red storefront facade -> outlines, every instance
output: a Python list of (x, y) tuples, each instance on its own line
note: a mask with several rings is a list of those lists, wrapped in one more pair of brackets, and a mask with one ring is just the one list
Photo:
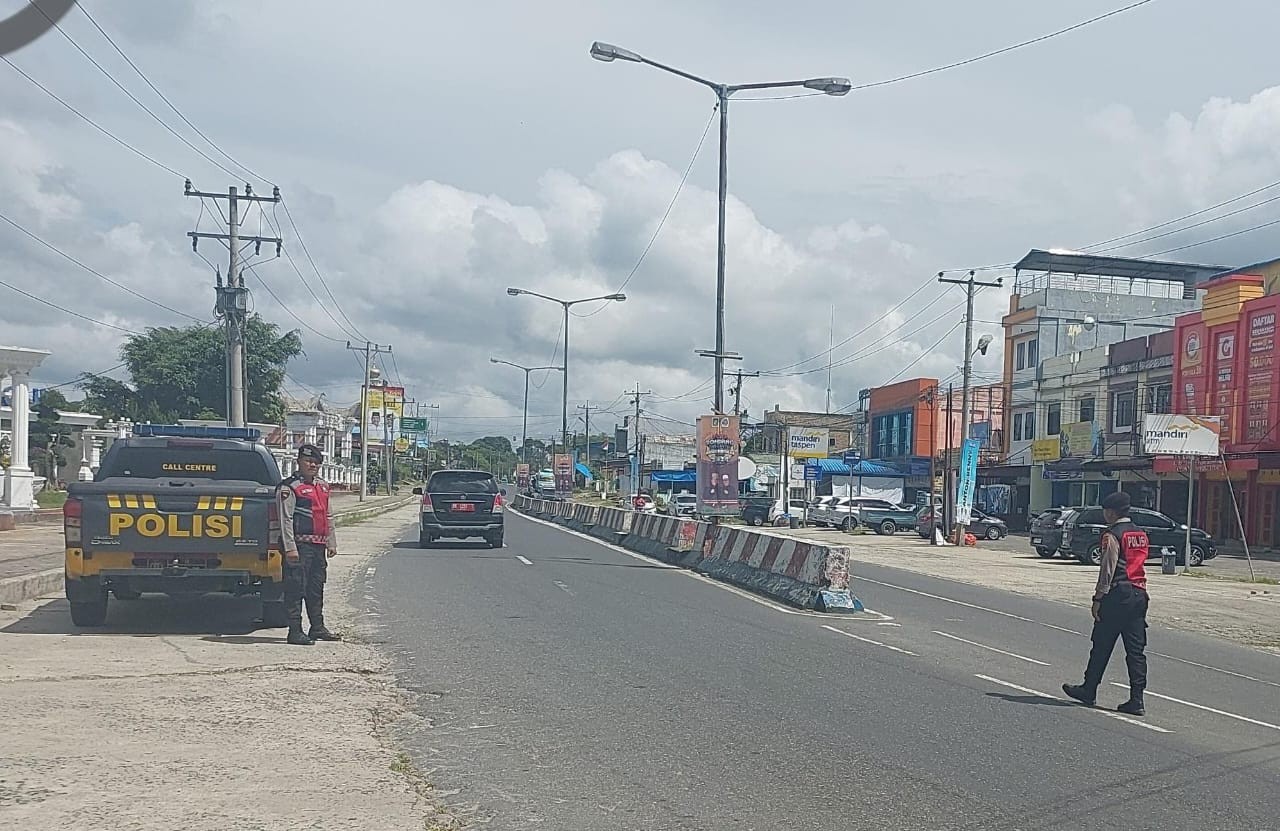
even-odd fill
[[(1205, 459), (1197, 477), (1194, 522), (1219, 539), (1239, 540), (1240, 532), (1231, 498), (1234, 491), (1250, 544), (1280, 547), (1280, 376), (1276, 359), (1280, 295), (1264, 295), (1263, 277), (1232, 274), (1209, 283), (1201, 311), (1178, 318), (1175, 325), (1174, 411), (1191, 415), (1218, 415), (1222, 421), (1222, 460)], [(1186, 477), (1186, 465), (1175, 458), (1156, 458), (1153, 469), (1156, 474), (1171, 477)]]

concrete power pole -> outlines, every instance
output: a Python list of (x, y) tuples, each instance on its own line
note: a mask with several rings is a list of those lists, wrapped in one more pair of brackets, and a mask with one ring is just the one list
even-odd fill
[(589, 400), (583, 405), (578, 405), (578, 409), (584, 409), (586, 442), (585, 443), (585, 464), (589, 469), (590, 465), (590, 413), (592, 409), (600, 410), (598, 407), (594, 408), (590, 405)]
[[(964, 286), (966, 294), (965, 338), (965, 348), (962, 375), (961, 437), (962, 447), (964, 441), (968, 439), (972, 413), (971, 390), (972, 360), (975, 349), (973, 345), (974, 302), (978, 287), (1002, 287), (1002, 278), (998, 278), (994, 283), (975, 280), (975, 271), (971, 270), (965, 279), (946, 278), (941, 271), (938, 276), (939, 282)], [(958, 545), (964, 530), (958, 522), (955, 531)]]
[(233, 427), (245, 427), (247, 414), (247, 394), (245, 382), (245, 329), (248, 317), (248, 291), (244, 284), (240, 255), (241, 247), (254, 244), (255, 254), (260, 252), (263, 243), (275, 244), (277, 258), (282, 252), (282, 239), (277, 237), (245, 236), (240, 235), (240, 202), (280, 203), (280, 189), (274, 187), (272, 197), (254, 196), (251, 186), (246, 184), (242, 195), (235, 186), (229, 188), (226, 194), (196, 191), (188, 178), (185, 183), (184, 195), (188, 197), (224, 199), (228, 202), (228, 233), (187, 232), (192, 241), (193, 251), (197, 250), (199, 239), (215, 239), (225, 243), (229, 254), (225, 286), (219, 274), (216, 285), (216, 314), (224, 321), (227, 347), (227, 424)]
[(359, 494), (358, 498), (361, 502), (365, 501), (368, 489), (367, 477), (368, 471), (368, 448), (369, 444), (368, 427), (368, 394), (370, 383), (371, 358), (375, 354), (391, 352), (391, 347), (374, 344), (368, 341), (362, 346), (354, 346), (348, 341), (345, 347), (354, 352), (363, 354), (364, 375), (362, 384), (360, 413), (361, 427), (361, 474)]
[(730, 390), (734, 396), (734, 415), (741, 415), (741, 400), (742, 382), (744, 377), (759, 378), (760, 372), (752, 372), (748, 373), (740, 370), (734, 373), (736, 380), (736, 384)]
[(640, 429), (641, 402), (643, 396), (652, 395), (652, 391), (641, 391), (638, 381), (630, 402), (635, 407), (634, 424), (635, 436), (636, 462), (633, 471), (632, 493), (638, 493), (640, 476), (643, 464), (643, 444)]

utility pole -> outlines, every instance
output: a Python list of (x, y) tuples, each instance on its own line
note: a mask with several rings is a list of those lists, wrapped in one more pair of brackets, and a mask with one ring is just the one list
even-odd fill
[(349, 340), (345, 347), (354, 352), (363, 354), (364, 377), (362, 382), (361, 403), (361, 475), (359, 501), (364, 502), (368, 489), (367, 477), (368, 471), (368, 449), (369, 445), (368, 426), (368, 394), (370, 383), (371, 358), (374, 354), (391, 353), (390, 345), (383, 346), (366, 341), (363, 346), (353, 346)]
[[(965, 288), (966, 300), (964, 362), (962, 371), (961, 446), (968, 439), (972, 414), (971, 389), (972, 361), (974, 350), (973, 340), (974, 300), (978, 287), (986, 287), (997, 288), (1002, 286), (1002, 277), (993, 282), (975, 280), (975, 270), (970, 270), (965, 279), (946, 278), (943, 272), (939, 272), (938, 281), (942, 283), (960, 285)], [(962, 542), (960, 538), (964, 530), (958, 522), (955, 531), (958, 545)]]
[(226, 244), (229, 254), (228, 269), (224, 286), (220, 273), (216, 279), (216, 315), (224, 320), (227, 358), (227, 425), (233, 427), (244, 427), (246, 422), (247, 400), (245, 381), (245, 329), (248, 317), (248, 291), (244, 284), (240, 255), (242, 247), (254, 244), (255, 254), (260, 254), (262, 243), (275, 244), (277, 258), (281, 254), (283, 240), (277, 237), (245, 236), (240, 235), (240, 202), (277, 203), (281, 200), (279, 188), (274, 188), (271, 197), (255, 196), (247, 183), (242, 194), (232, 185), (226, 194), (196, 191), (188, 178), (185, 183), (184, 196), (228, 200), (228, 234), (188, 231), (193, 250), (197, 251), (199, 239), (216, 239)]
[(736, 384), (730, 390), (734, 397), (734, 415), (741, 415), (741, 408), (740, 404), (741, 400), (742, 382), (743, 377), (760, 378), (760, 372), (744, 372), (739, 370), (734, 373), (736, 380)]
[[(578, 405), (578, 409), (584, 410), (585, 420), (584, 419), (586, 437), (585, 464), (589, 469), (590, 465), (590, 413), (592, 408), (588, 401), (583, 405)], [(593, 408), (598, 410), (600, 408)]]
[(633, 493), (639, 491), (639, 483), (643, 462), (643, 443), (640, 428), (641, 402), (643, 396), (652, 395), (651, 391), (641, 391), (638, 381), (630, 402), (635, 407), (634, 426), (636, 437), (635, 445), (636, 451), (636, 463), (633, 469), (633, 478), (632, 487)]
[[(929, 407), (930, 416), (929, 420), (930, 430), (930, 491), (928, 509), (936, 525), (938, 519), (936, 505), (936, 451), (937, 415), (938, 411), (936, 399), (939, 385), (935, 384), (927, 390), (922, 398)], [(930, 545), (934, 545), (936, 541), (936, 534), (930, 534)]]

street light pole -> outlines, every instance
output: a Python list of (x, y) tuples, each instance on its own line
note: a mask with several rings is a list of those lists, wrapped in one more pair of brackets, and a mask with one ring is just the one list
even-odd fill
[(523, 407), (522, 440), (519, 458), (521, 462), (527, 463), (527, 428), (529, 393), (530, 373), (534, 371), (564, 371), (564, 367), (550, 366), (527, 367), (507, 361), (490, 357), (491, 363), (514, 367), (524, 372), (524, 398)]
[(569, 453), (567, 411), (569, 378), (568, 365), (570, 309), (577, 304), (604, 300), (622, 302), (626, 300), (626, 295), (620, 292), (599, 296), (570, 300), (565, 300), (525, 289), (509, 287), (506, 293), (511, 296), (528, 295), (560, 304), (564, 312), (564, 353), (562, 357), (563, 386), (562, 399), (562, 424), (561, 439), (564, 453)]
[(739, 91), (802, 87), (833, 96), (843, 96), (852, 89), (851, 82), (846, 78), (832, 77), (790, 81), (728, 85), (715, 82), (649, 59), (629, 50), (610, 44), (598, 41), (591, 44), (590, 53), (594, 59), (604, 62), (620, 60), (645, 64), (708, 87), (716, 94), (720, 115), (718, 197), (717, 272), (715, 333), (715, 351), (709, 355), (714, 358), (714, 411), (723, 414), (723, 390), (725, 351), (724, 317), (726, 273), (725, 255), (727, 184), (728, 105), (730, 96)]

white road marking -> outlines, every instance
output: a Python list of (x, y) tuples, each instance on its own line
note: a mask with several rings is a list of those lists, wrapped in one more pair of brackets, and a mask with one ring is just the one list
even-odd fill
[[(975, 677), (985, 681), (1034, 696), (1075, 704), (1076, 703), (1068, 699), (1046, 693), (981, 674), (975, 674)], [(1082, 709), (1160, 733), (1171, 733), (1172, 731), (1140, 720), (1128, 717), (1118, 713), (1097, 708), (1080, 705)]]
[(568, 588), (566, 584), (560, 581), (553, 581), (554, 585), (555, 585), (563, 591), (571, 596), (575, 596), (574, 592)]
[(934, 634), (960, 642), (996, 653), (1011, 657), (1033, 664), (1047, 667), (1052, 665), (1048, 663), (990, 646), (969, 640), (944, 632), (937, 630), (933, 630)]
[(901, 627), (901, 624), (899, 623), (887, 621), (883, 621), (876, 624), (879, 626), (894, 627)]
[[(1255, 725), (1275, 730), (1280, 731), (1280, 725), (1270, 723), (1232, 713), (1192, 702), (1153, 692), (1146, 690), (1144, 695), (1169, 701), (1218, 715)], [(1110, 682), (1113, 686), (1129, 690), (1129, 685), (1116, 682)]]
[[(1067, 628), (1058, 626), (1011, 613), (910, 588), (863, 577), (855, 576), (851, 579), (886, 587), (953, 604), (1036, 625), (1085, 638), (1090, 638), (1088, 634)], [(1159, 652), (1148, 650), (1147, 654), (1237, 678), (1273, 687), (1280, 688), (1280, 683), (1233, 671)], [(933, 578), (943, 580), (948, 578)]]
[(522, 563), (529, 566), (533, 566), (533, 562), (523, 556), (517, 554), (516, 559)]
[(916, 653), (871, 639), (859, 636), (829, 625), (824, 624), (821, 628), (837, 633), (858, 641), (874, 645), (903, 654), (912, 656), (916, 656)]
[(366, 571), (366, 576), (373, 576), (376, 572), (376, 567), (369, 567)]
[(687, 569), (667, 564), (655, 559), (604, 541), (586, 534), (522, 512), (517, 512), (522, 518), (569, 534), (645, 563), (656, 569), (669, 570), (692, 579), (698, 580), (718, 589), (724, 590), (783, 614), (821, 618), (827, 620), (838, 619), (844, 622), (855, 623), (865, 623), (891, 621), (893, 617), (866, 607), (862, 613), (847, 616), (793, 609), (776, 604), (756, 595), (732, 585), (720, 582)]

